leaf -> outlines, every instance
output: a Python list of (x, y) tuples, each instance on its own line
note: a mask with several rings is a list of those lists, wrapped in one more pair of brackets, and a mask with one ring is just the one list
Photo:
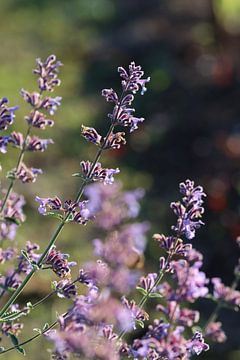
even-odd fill
[(62, 221), (63, 220), (63, 216), (60, 214), (53, 212), (48, 212), (44, 215), (49, 216), (54, 218), (58, 218), (57, 219)]
[(34, 307), (32, 303), (31, 302), (27, 302), (26, 306), (30, 309), (34, 309)]
[(45, 323), (43, 327), (43, 331), (45, 331), (49, 328), (49, 324), (47, 323)]
[(0, 349), (0, 353), (4, 351), (5, 349), (5, 348), (1, 346)]
[(34, 328), (33, 331), (35, 331), (40, 334), (42, 334), (42, 330), (38, 328)]
[(141, 328), (145, 328), (143, 327), (145, 326), (143, 321), (141, 320), (136, 320), (136, 322)]
[(5, 314), (1, 319), (0, 317), (0, 322), (7, 322), (16, 320), (22, 316), (25, 316), (26, 314), (25, 312), (19, 311), (12, 311), (14, 312), (9, 312), (5, 313)]
[(80, 173), (75, 173), (71, 175), (74, 177), (82, 177), (84, 176)]
[(26, 354), (26, 350), (25, 352), (24, 348), (20, 347), (17, 347), (16, 350), (22, 354), (24, 357)]
[(20, 221), (14, 218), (10, 217), (4, 217), (4, 219), (8, 222), (18, 225), (22, 224), (21, 223)]
[(159, 293), (150, 293), (149, 296), (151, 298), (162, 298), (163, 296)]
[(148, 295), (147, 291), (141, 287), (138, 287), (137, 285), (136, 290), (138, 290), (142, 295), (147, 296)]

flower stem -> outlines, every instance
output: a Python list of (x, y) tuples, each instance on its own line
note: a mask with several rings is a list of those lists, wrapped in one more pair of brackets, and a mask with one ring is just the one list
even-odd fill
[[(16, 166), (16, 168), (15, 172), (17, 173), (20, 167), (23, 160), (26, 149), (27, 139), (30, 133), (31, 127), (31, 125), (29, 125), (27, 129), (27, 130), (22, 147), (21, 151), (20, 151)], [(11, 194), (14, 184), (16, 179), (11, 179), (9, 186), (3, 201), (0, 209), (0, 213), (2, 213), (4, 209), (8, 199)]]
[[(21, 284), (12, 295), (7, 302), (3, 307), (0, 312), (0, 318), (4, 314), (15, 301), (21, 293), (34, 274), (42, 265), (49, 251), (55, 243), (58, 237), (72, 213), (69, 211), (64, 218), (60, 223), (54, 233), (47, 246), (37, 262), (37, 266), (33, 268), (29, 274), (25, 278)], [(115, 126), (115, 121), (117, 118), (122, 104), (122, 100), (124, 96), (125, 92), (124, 90), (121, 95), (117, 111), (115, 117), (112, 122), (102, 145), (100, 147), (91, 166), (89, 173), (83, 181), (75, 198), (75, 202), (79, 201), (83, 194), (84, 189), (89, 180), (90, 180), (96, 164), (97, 163), (112, 132)]]
[[(13, 346), (1, 352), (0, 353), (1, 356), (3, 354), (9, 352), (23, 346), (32, 341), (43, 335), (51, 329), (55, 327), (58, 323), (58, 320), (55, 320), (48, 328), (42, 331), (42, 332), (35, 335), (19, 344), (15, 346)], [(64, 317), (66, 317), (68, 313), (67, 311), (63, 316)]]

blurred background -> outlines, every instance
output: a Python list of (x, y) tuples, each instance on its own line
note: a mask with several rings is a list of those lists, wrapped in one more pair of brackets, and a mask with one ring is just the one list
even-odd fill
[[(205, 255), (204, 269), (209, 277), (220, 275), (228, 286), (233, 281), (233, 269), (239, 256), (235, 240), (240, 232), (240, 0), (234, 0), (71, 0), (1, 0), (0, 23), (0, 97), (7, 96), (11, 105), (20, 104), (20, 108), (14, 128), (25, 132), (24, 116), (30, 111), (18, 93), (21, 88), (31, 91), (36, 90), (36, 80), (31, 71), (35, 65), (35, 57), (44, 58), (53, 52), (65, 64), (61, 71), (62, 86), (56, 89), (55, 94), (63, 97), (62, 106), (55, 115), (55, 126), (38, 136), (53, 138), (55, 144), (49, 146), (47, 152), (39, 155), (27, 154), (26, 163), (43, 168), (44, 174), (31, 186), (18, 185), (18, 191), (24, 194), (28, 203), (26, 210), (28, 221), (18, 231), (18, 241), (23, 243), (27, 240), (36, 241), (43, 247), (56, 225), (54, 221), (39, 217), (34, 199), (37, 194), (42, 197), (56, 195), (68, 198), (75, 194), (79, 181), (70, 174), (79, 171), (79, 161), (93, 158), (96, 148), (80, 137), (81, 124), (96, 127), (99, 132), (106, 133), (108, 126), (107, 114), (112, 108), (101, 96), (101, 89), (107, 87), (120, 88), (117, 66), (127, 66), (132, 60), (143, 66), (146, 76), (152, 76), (145, 97), (138, 96), (135, 104), (137, 115), (145, 117), (146, 121), (129, 138), (127, 146), (118, 151), (107, 152), (103, 161), (106, 166), (119, 167), (121, 171), (119, 178), (124, 184), (124, 189), (145, 188), (146, 194), (142, 202), (141, 219), (150, 221), (152, 227), (148, 235), (147, 258), (146, 268), (152, 271), (156, 268), (159, 256), (151, 239), (153, 232), (168, 232), (175, 219), (169, 207), (169, 203), (179, 198), (178, 183), (188, 178), (203, 186), (208, 195), (205, 218), (206, 226), (198, 232), (193, 245)], [(80, 263), (91, 256), (91, 240), (95, 235), (94, 224), (86, 227), (68, 226), (59, 242), (62, 251), (74, 254), (72, 258)], [(218, 346), (203, 357), (210, 360), (220, 359), (235, 360), (240, 359), (239, 341), (240, 327), (240, 316), (225, 309), (220, 316), (228, 337), (227, 343)], [(52, 300), (35, 311), (25, 325), (28, 335), (33, 327), (39, 327), (39, 318), (43, 323), (55, 317), (56, 300)], [(26, 290), (23, 297), (39, 298), (41, 294), (49, 291), (49, 283), (43, 276), (34, 280)], [(49, 347), (49, 343), (42, 339), (27, 346), (29, 359), (45, 359), (49, 356), (41, 349)], [(15, 165), (17, 152), (12, 148), (6, 157), (2, 156), (3, 174)], [(206, 319), (213, 307), (205, 302), (202, 306)], [(5, 359), (18, 359), (21, 355), (10, 353)], [(62, 304), (57, 306), (60, 312)]]

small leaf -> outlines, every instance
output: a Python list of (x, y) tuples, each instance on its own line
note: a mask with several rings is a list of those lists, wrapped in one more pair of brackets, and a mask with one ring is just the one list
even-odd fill
[(20, 347), (17, 347), (16, 350), (22, 354), (24, 357), (26, 354), (26, 350), (25, 352), (24, 348)]
[(4, 217), (4, 219), (8, 222), (18, 225), (22, 224), (20, 222), (20, 221), (12, 217)]
[(142, 295), (147, 296), (147, 294), (148, 294), (146, 290), (141, 287), (138, 287), (137, 285), (136, 290), (138, 290)]
[(159, 293), (150, 293), (149, 296), (151, 298), (162, 298), (163, 296)]
[(45, 323), (43, 327), (43, 331), (45, 331), (49, 328), (49, 324), (47, 323)]
[(16, 346), (18, 346), (19, 343), (17, 337), (15, 335), (11, 334), (9, 334), (11, 340), (13, 345)]
[(80, 173), (75, 173), (71, 175), (74, 177), (82, 177), (84, 176)]
[(49, 216), (54, 218), (58, 218), (57, 219), (62, 221), (63, 220), (63, 216), (60, 214), (53, 212), (48, 212), (44, 215)]
[(31, 302), (27, 302), (27, 307), (30, 309), (34, 309), (34, 307), (32, 303)]
[(38, 328), (34, 328), (33, 331), (35, 331), (40, 334), (42, 334), (42, 330)]
[(28, 255), (28, 254), (25, 250), (21, 250), (21, 253), (26, 260), (31, 264), (31, 260)]
[(136, 322), (141, 328), (145, 328), (143, 327), (145, 326), (143, 321), (141, 320), (136, 320)]

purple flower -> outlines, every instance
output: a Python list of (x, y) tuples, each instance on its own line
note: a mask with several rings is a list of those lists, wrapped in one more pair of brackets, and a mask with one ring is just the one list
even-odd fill
[(177, 221), (177, 225), (171, 228), (176, 232), (178, 236), (185, 235), (187, 239), (191, 239), (195, 237), (195, 230), (201, 227), (204, 223), (200, 219), (205, 209), (201, 206), (203, 203), (203, 199), (201, 199), (207, 195), (203, 191), (202, 187), (198, 186), (194, 188), (194, 182), (186, 179), (185, 183), (180, 183), (179, 188), (180, 186), (180, 192), (185, 195), (183, 198), (183, 204), (179, 202), (175, 202), (171, 203), (171, 207), (178, 218)]
[(145, 277), (141, 277), (140, 280), (139, 286), (148, 292), (151, 291), (153, 292), (157, 289), (154, 286), (157, 277), (157, 273), (150, 273)]
[(60, 277), (70, 277), (71, 267), (76, 265), (76, 263), (74, 262), (68, 262), (69, 255), (68, 254), (64, 254), (59, 251), (56, 250), (55, 245), (49, 252), (46, 259), (45, 264), (51, 266), (52, 270)]
[(77, 290), (75, 284), (74, 284), (67, 279), (63, 279), (58, 282), (54, 281), (53, 284), (59, 298), (71, 298), (76, 296), (77, 292)]
[(83, 126), (82, 124), (81, 132), (83, 137), (89, 141), (97, 145), (100, 145), (102, 137), (103, 136), (99, 135), (95, 128)]
[(89, 179), (95, 181), (100, 181), (104, 183), (105, 184), (111, 184), (115, 181), (113, 175), (117, 174), (121, 171), (117, 168), (118, 169), (112, 169), (102, 168), (101, 163), (97, 162), (93, 168), (92, 170), (92, 163), (89, 161), (81, 161), (80, 166), (81, 164), (83, 174)]
[(106, 101), (110, 102), (114, 102), (116, 105), (118, 102), (118, 96), (116, 92), (111, 88), (112, 89), (103, 89), (102, 92), (102, 97), (103, 95), (106, 99)]
[(15, 111), (20, 107), (16, 106), (12, 107), (7, 107), (6, 104), (8, 103), (8, 99), (7, 98), (3, 98), (1, 99), (0, 100), (0, 130), (6, 130), (10, 124), (11, 125), (13, 123), (15, 116)]
[(222, 326), (221, 322), (213, 322), (209, 323), (205, 331), (205, 336), (209, 338), (211, 340), (218, 343), (221, 343), (226, 341), (226, 336), (224, 332), (221, 327)]
[(38, 75), (39, 76), (38, 81), (39, 89), (42, 91), (53, 91), (55, 86), (59, 86), (61, 82), (58, 78), (59, 68), (63, 64), (59, 61), (56, 61), (56, 56), (54, 55), (50, 55), (46, 60), (45, 62), (42, 62), (40, 58), (36, 60), (37, 64), (37, 69), (33, 69), (33, 73)]
[(143, 95), (146, 90), (146, 83), (150, 81), (150, 76), (146, 79), (141, 79), (144, 74), (144, 73), (141, 68), (141, 66), (136, 66), (134, 61), (129, 66), (129, 73), (122, 67), (118, 67), (118, 71), (123, 80), (122, 81), (122, 85), (124, 90), (126, 91), (130, 91), (134, 93), (135, 93), (141, 89), (141, 95)]
[(30, 93), (27, 91), (23, 89), (21, 89), (20, 94), (26, 102), (30, 104), (32, 107), (37, 108), (41, 107), (41, 94), (37, 92)]
[(122, 298), (122, 302), (131, 313), (132, 323), (133, 328), (135, 329), (135, 322), (136, 320), (145, 321), (149, 319), (149, 316), (144, 310), (137, 306), (135, 301), (133, 300), (130, 301), (128, 300), (123, 296)]
[(11, 137), (9, 136), (0, 136), (0, 152), (2, 153), (6, 153), (7, 151), (7, 147), (10, 141)]
[(51, 116), (53, 116), (57, 110), (59, 106), (61, 106), (62, 97), (58, 96), (54, 98), (50, 97), (45, 97), (42, 101), (40, 107), (48, 111)]
[(120, 149), (122, 145), (124, 145), (126, 144), (125, 133), (123, 132), (118, 132), (116, 133), (111, 133), (106, 140), (106, 142), (104, 138), (102, 141), (104, 144), (105, 142), (104, 149)]
[(48, 210), (58, 210), (62, 209), (62, 203), (60, 199), (57, 196), (53, 198), (41, 198), (37, 196), (35, 197), (35, 201), (36, 201), (40, 203), (38, 210), (41, 215), (46, 215)]
[(116, 105), (114, 108), (113, 113), (111, 114), (109, 114), (109, 116), (114, 124), (122, 125), (122, 126), (126, 127), (130, 127), (130, 132), (132, 132), (138, 128), (138, 123), (142, 123), (144, 120), (144, 118), (139, 118), (132, 115), (132, 114), (135, 110), (133, 108), (129, 108), (121, 106), (120, 107)]
[(210, 350), (209, 349), (209, 345), (205, 343), (201, 333), (200, 332), (196, 332), (193, 336), (191, 340), (188, 341), (187, 346), (186, 346), (188, 351), (193, 355), (199, 355), (204, 351)]
[(40, 138), (36, 136), (31, 136), (33, 137), (28, 137), (27, 142), (27, 150), (30, 151), (40, 151), (42, 152), (46, 150), (48, 145), (54, 143), (52, 139), (40, 139)]
[(79, 211), (74, 214), (74, 216), (73, 221), (74, 221), (80, 224), (85, 225), (91, 217), (90, 211), (86, 208), (86, 205), (87, 201), (83, 201), (78, 203)]
[(47, 127), (45, 126), (50, 126), (50, 127), (54, 125), (54, 121), (46, 118), (46, 116), (42, 113), (38, 111), (32, 111), (30, 114), (30, 116), (26, 116), (25, 118), (29, 125), (30, 125), (37, 128), (44, 129)]
[(16, 178), (20, 180), (24, 183), (26, 183), (35, 182), (39, 174), (42, 174), (42, 170), (41, 169), (33, 168), (28, 168), (22, 161), (21, 165), (18, 170), (15, 174)]
[(219, 278), (216, 277), (211, 279), (214, 289), (213, 290), (213, 295), (216, 299), (224, 301), (227, 303), (229, 303), (231, 305), (236, 306), (236, 310), (239, 308), (240, 304), (240, 291), (233, 289), (230, 287), (225, 286), (222, 282), (220, 278)]
[(16, 131), (12, 132), (9, 139), (9, 143), (11, 143), (15, 146), (20, 148), (21, 149), (22, 149), (24, 141), (24, 137), (22, 133), (18, 132), (14, 132)]

